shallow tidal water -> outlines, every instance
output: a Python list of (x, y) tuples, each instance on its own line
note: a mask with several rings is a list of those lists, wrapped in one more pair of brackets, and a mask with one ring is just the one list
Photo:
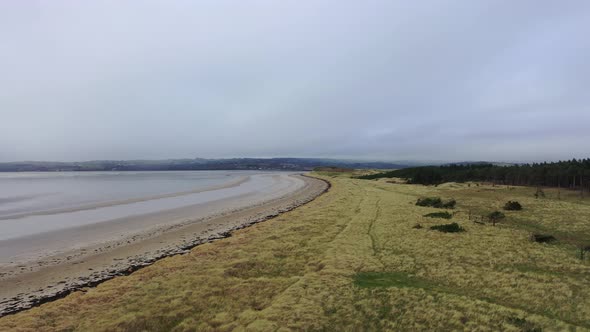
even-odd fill
[(109, 221), (114, 219), (178, 208), (245, 194), (264, 189), (268, 177), (260, 176), (261, 172), (249, 171), (160, 171), (156, 172), (54, 172), (0, 173), (0, 241), (68, 228)]

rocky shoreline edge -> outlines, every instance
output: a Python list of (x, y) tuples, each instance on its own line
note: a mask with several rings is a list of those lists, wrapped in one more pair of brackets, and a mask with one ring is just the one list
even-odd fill
[[(80, 278), (69, 283), (62, 288), (54, 292), (50, 292), (46, 289), (39, 290), (40, 295), (36, 294), (21, 294), (15, 297), (4, 300), (0, 302), (0, 317), (6, 316), (39, 306), (45, 303), (63, 298), (74, 292), (79, 291), (85, 292), (87, 288), (91, 288), (116, 277), (129, 275), (138, 270), (151, 265), (157, 261), (164, 258), (188, 253), (194, 248), (203, 244), (226, 238), (231, 237), (233, 232), (271, 219), (309, 203), (325, 193), (331, 188), (331, 183), (327, 180), (303, 174), (300, 175), (317, 181), (321, 181), (325, 184), (324, 189), (318, 192), (293, 201), (283, 207), (270, 211), (267, 213), (248, 220), (224, 231), (209, 236), (205, 238), (196, 238), (186, 241), (181, 245), (157, 251), (155, 254), (137, 257), (131, 260), (127, 264), (110, 269), (93, 273), (91, 276)], [(59, 283), (65, 283), (65, 281)]]

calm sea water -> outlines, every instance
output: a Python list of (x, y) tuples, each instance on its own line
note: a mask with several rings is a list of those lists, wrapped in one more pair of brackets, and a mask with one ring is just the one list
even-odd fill
[(24, 214), (45, 213), (53, 210), (66, 209), (75, 209), (99, 204), (114, 203), (130, 199), (141, 199), (161, 195), (204, 189), (210, 187), (224, 184), (243, 176), (255, 174), (255, 172), (243, 171), (200, 171), (160, 172), (47, 172), (25, 173), (0, 173), (0, 219)]
[(179, 172), (88, 172), (0, 173), (0, 265), (23, 261), (86, 246), (92, 243), (101, 243), (125, 236), (141, 233), (154, 227), (168, 226), (194, 218), (199, 218), (230, 209), (247, 207), (288, 194), (304, 185), (303, 181), (283, 172), (231, 171), (183, 171)]

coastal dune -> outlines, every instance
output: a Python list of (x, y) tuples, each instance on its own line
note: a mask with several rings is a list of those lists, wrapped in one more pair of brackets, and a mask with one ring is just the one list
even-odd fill
[[(72, 210), (57, 211), (26, 216), (14, 221), (26, 222), (30, 218), (43, 216), (51, 221), (53, 216), (62, 223), (64, 214), (71, 218), (83, 218), (89, 222), (72, 227), (66, 223), (62, 228), (45, 232), (20, 226), (15, 237), (0, 240), (0, 315), (16, 312), (46, 301), (63, 296), (74, 290), (93, 285), (118, 275), (126, 274), (152, 263), (160, 258), (185, 252), (196, 245), (228, 236), (231, 231), (262, 221), (307, 202), (326, 190), (328, 185), (324, 181), (291, 173), (267, 173), (244, 176), (222, 185), (200, 190), (158, 196), (151, 199), (140, 199)], [(111, 214), (120, 217), (107, 220)], [(135, 208), (142, 213), (132, 213)]]

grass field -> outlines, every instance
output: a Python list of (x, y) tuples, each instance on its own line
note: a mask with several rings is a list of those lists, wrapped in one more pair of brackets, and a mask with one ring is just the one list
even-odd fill
[[(590, 260), (580, 261), (576, 244), (590, 240), (590, 199), (581, 200), (576, 194), (562, 191), (562, 200), (557, 200), (554, 191), (546, 190), (547, 198), (535, 199), (531, 188), (450, 183), (434, 187), (351, 179), (349, 173), (324, 173), (319, 175), (332, 183), (332, 189), (311, 203), (271, 220), (234, 233), (233, 237), (197, 247), (188, 254), (164, 259), (131, 275), (110, 280), (96, 287), (0, 320), (0, 330), (23, 331), (53, 330), (68, 331), (279, 331), (298, 330), (313, 331), (438, 330), (519, 331), (590, 330)], [(418, 198), (432, 196), (457, 200), (456, 214), (450, 219), (430, 218), (423, 215), (444, 210), (414, 205)], [(523, 206), (523, 211), (504, 211), (507, 218), (495, 226), (474, 223), (467, 217), (487, 214), (502, 207), (507, 200), (518, 200)], [(429, 227), (457, 221), (466, 231), (458, 233), (437, 232)], [(529, 240), (530, 232), (549, 233), (559, 239), (556, 243), (540, 244)]]

